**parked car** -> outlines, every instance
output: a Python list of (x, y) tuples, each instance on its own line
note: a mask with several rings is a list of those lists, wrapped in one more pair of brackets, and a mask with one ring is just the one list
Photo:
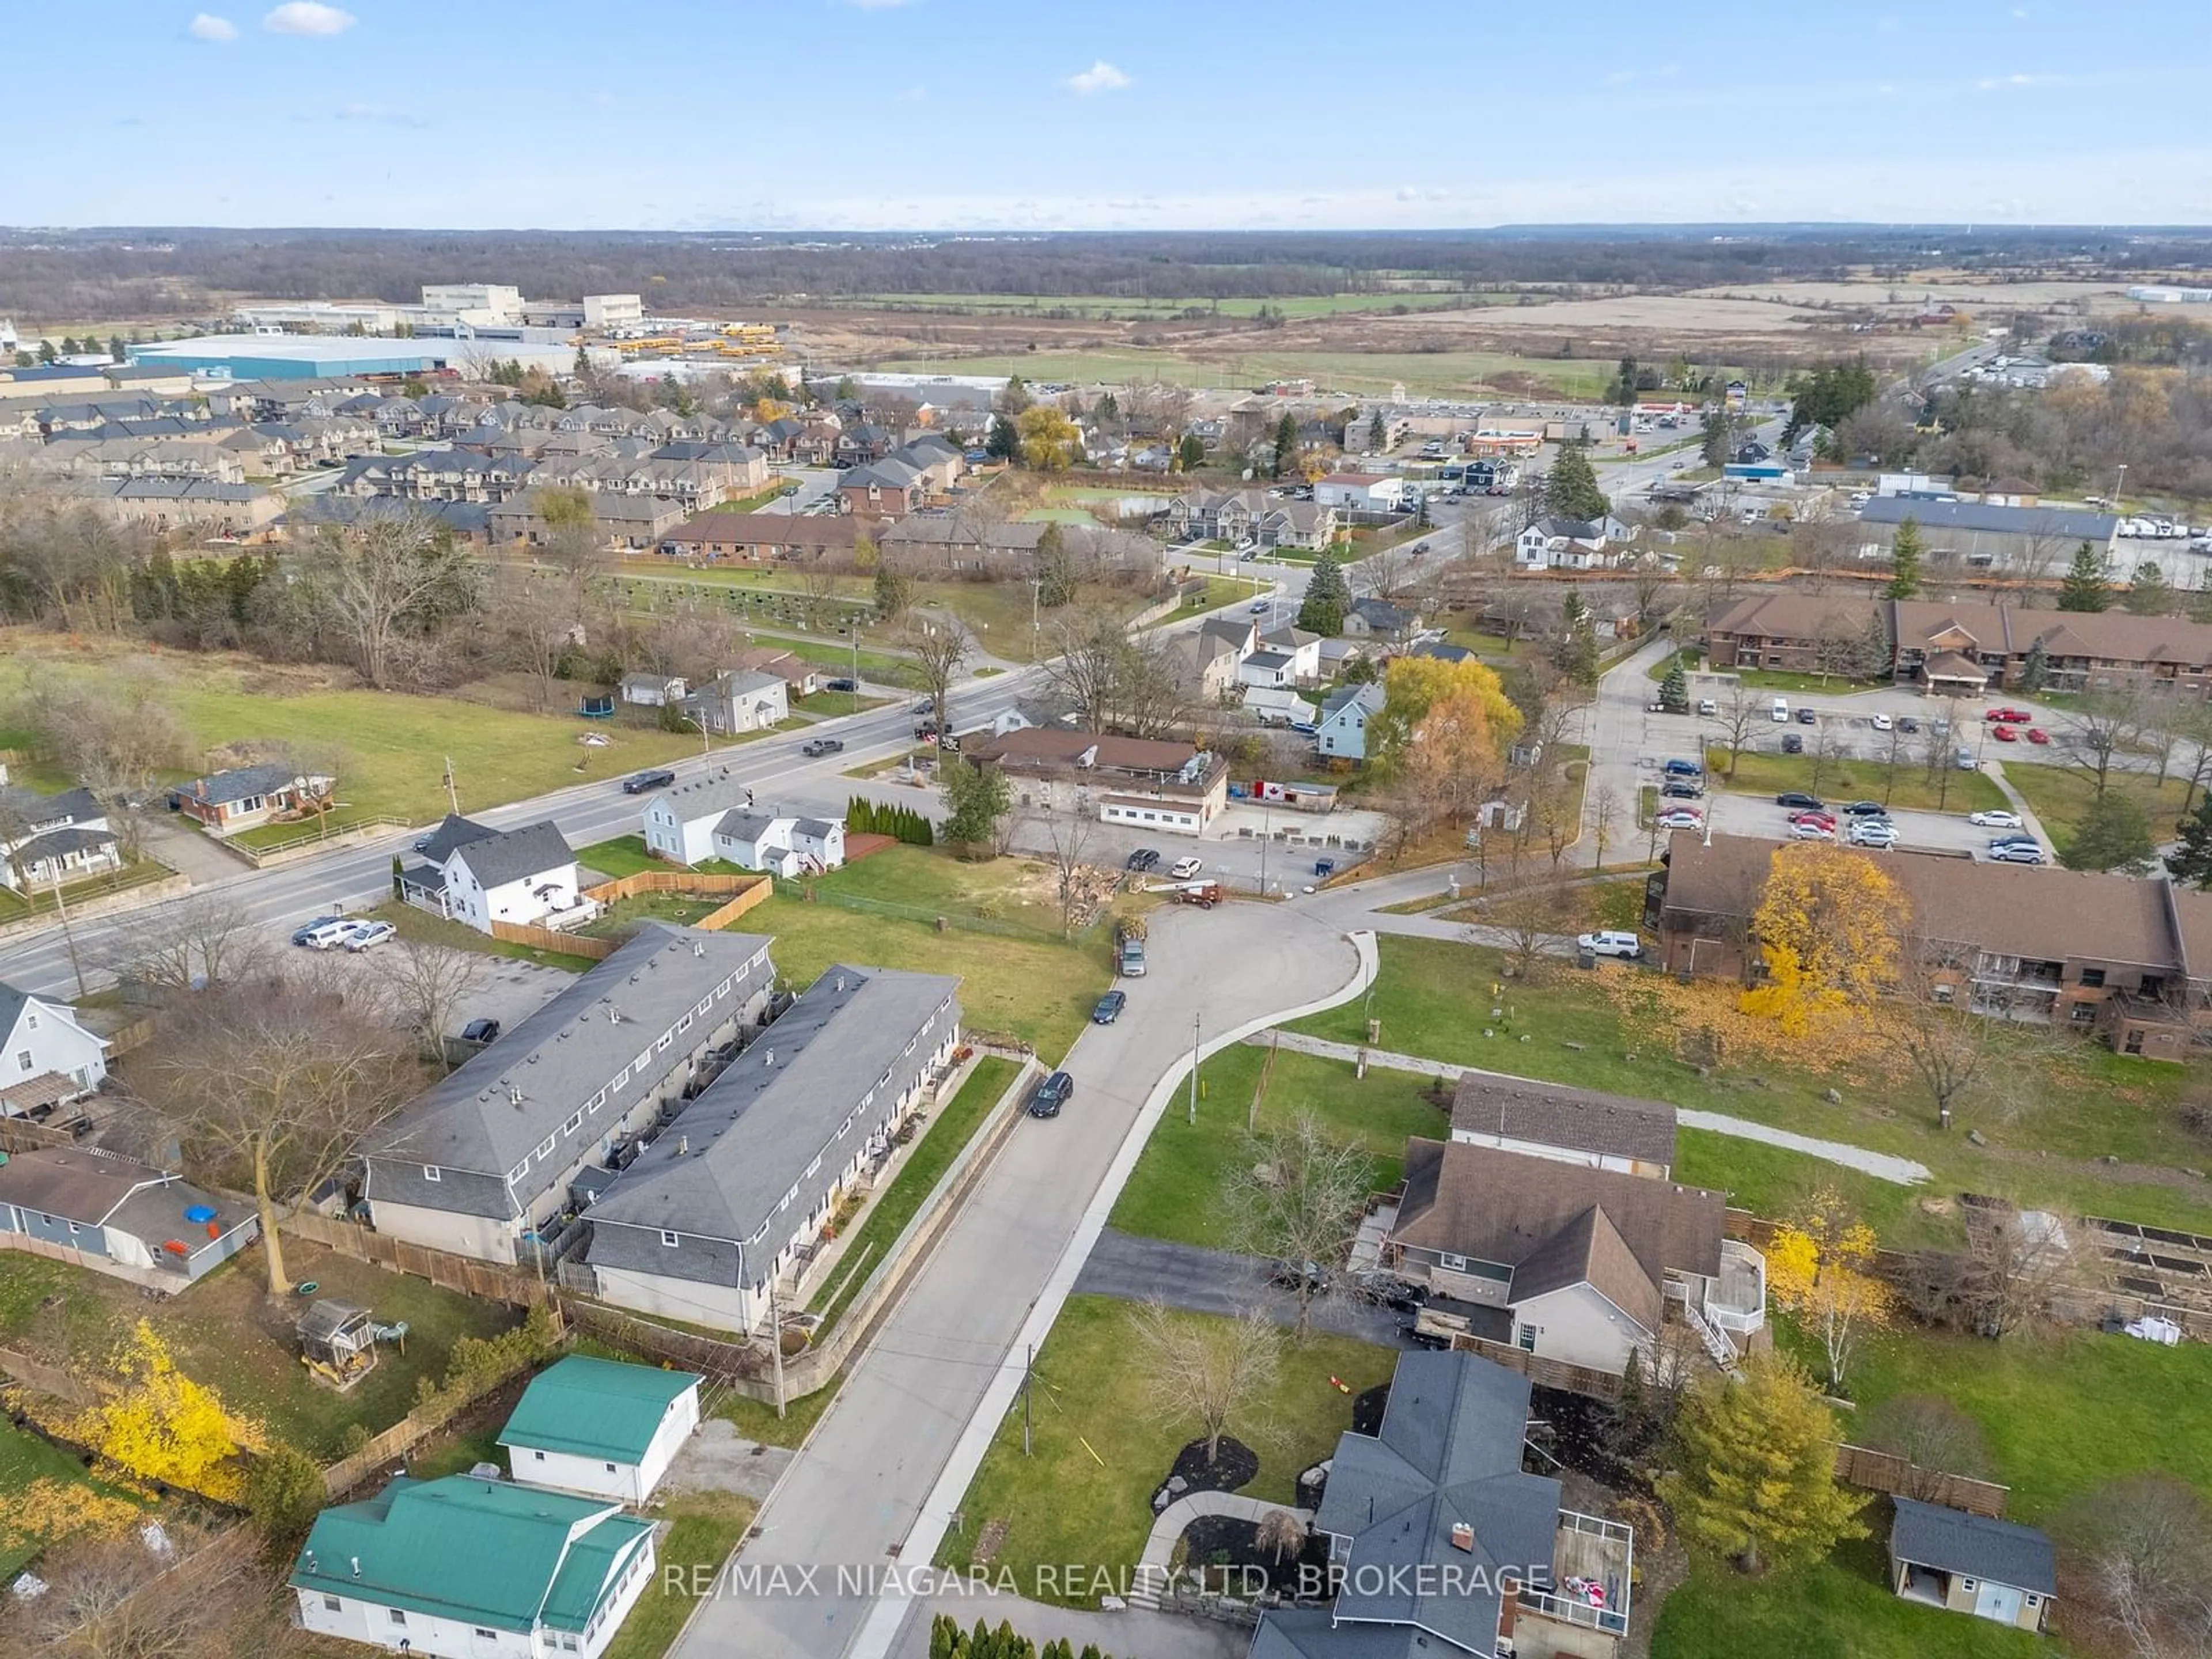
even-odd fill
[(2028, 711), (2009, 707), (2002, 707), (1990, 712), (1985, 717), (1987, 721), (1997, 724), (2030, 724), (2034, 717)]
[(801, 755), (811, 757), (828, 756), (842, 752), (846, 745), (842, 740), (830, 738), (817, 738), (801, 745)]
[(501, 1022), (495, 1018), (480, 1018), (470, 1020), (464, 1027), (460, 1035), (463, 1042), (480, 1045), (489, 1044), (499, 1036), (501, 1028)]
[(1793, 824), (1790, 832), (1794, 839), (1803, 841), (1832, 841), (1835, 837), (1833, 825), (1814, 819), (1808, 819)]
[(1856, 817), (1872, 817), (1887, 818), (1889, 815), (1889, 809), (1881, 803), (1869, 800), (1858, 800), (1849, 804), (1842, 809), (1844, 814)]
[(2051, 740), (2050, 734), (2045, 730), (2039, 727), (2030, 726), (2026, 732), (2025, 736), (2029, 744), (2039, 745), (2049, 745)]
[(1665, 830), (1698, 830), (1703, 827), (1702, 815), (1696, 810), (1686, 807), (1676, 807), (1659, 814), (1656, 821), (1657, 827)]
[(1796, 712), (1796, 719), (1800, 724), (1809, 726), (1817, 724), (1818, 715), (1815, 710), (1809, 707), (1801, 707)]
[(1990, 726), (1990, 734), (1994, 740), (2006, 744), (2014, 744), (2020, 741), (2020, 733), (2011, 726), (2000, 725)]
[(1809, 811), (1790, 814), (1789, 821), (1793, 826), (1802, 824), (1814, 824), (1832, 831), (1837, 828), (1838, 820), (1835, 815), (1826, 811)]
[(1872, 729), (1881, 732), (1887, 732), (1893, 729), (1893, 723), (1891, 716), (1882, 713), (1876, 713), (1870, 716), (1870, 723)]
[(1898, 720), (1898, 729), (1902, 732), (1908, 734), (1917, 734), (1922, 730), (1921, 724), (1916, 717), (1904, 716)]
[(1988, 846), (1991, 848), (2017, 844), (2038, 845), (2036, 836), (2024, 831), (1999, 833), (1988, 838)]
[(379, 921), (356, 923), (341, 942), (349, 952), (363, 952), (397, 936), (397, 928), (392, 922)]
[(318, 936), (325, 931), (341, 928), (345, 923), (345, 918), (336, 915), (325, 915), (313, 919), (295, 928), (289, 939), (295, 946), (313, 947)]
[(1031, 1096), (1027, 1109), (1030, 1115), (1039, 1118), (1055, 1117), (1073, 1097), (1073, 1085), (1071, 1076), (1064, 1071), (1055, 1071), (1041, 1081)]
[(1199, 875), (1204, 868), (1203, 861), (1197, 857), (1187, 855), (1179, 859), (1170, 866), (1170, 874), (1172, 878), (1179, 881), (1190, 879)]
[(1633, 932), (1610, 930), (1578, 935), (1577, 941), (1578, 949), (1594, 955), (1628, 959), (1641, 957), (1643, 948), (1638, 935)]
[(1703, 769), (1697, 762), (1677, 757), (1666, 760), (1662, 769), (1664, 774), (1671, 777), (1700, 777), (1703, 774)]
[(1368, 1269), (1356, 1275), (1353, 1285), (1363, 1299), (1401, 1313), (1414, 1313), (1425, 1304), (1428, 1295), (1427, 1287), (1384, 1269)]
[(2024, 827), (2024, 820), (2019, 812), (2002, 809), (1990, 809), (1973, 812), (1969, 817), (1970, 824), (1981, 827), (2011, 829), (2021, 829)]
[(1696, 781), (1679, 778), (1668, 781), (1662, 787), (1661, 793), (1663, 799), (1698, 799), (1704, 793), (1703, 786)]
[(1312, 1261), (1301, 1262), (1284, 1261), (1274, 1264), (1270, 1272), (1270, 1283), (1278, 1287), (1295, 1290), (1302, 1287), (1315, 1293), (1325, 1291), (1329, 1285), (1329, 1276), (1326, 1269)]
[(2045, 863), (2047, 855), (2041, 845), (2030, 840), (1995, 844), (1989, 848), (1987, 855), (1990, 860), (2039, 865)]
[(1973, 770), (1978, 767), (1973, 751), (1965, 748), (1958, 748), (1954, 754), (1954, 764), (1958, 770)]
[(1708, 698), (1699, 700), (1697, 705), (1697, 714), (1701, 716), (1717, 716), (1718, 713), (1718, 706), (1716, 700)]
[(1793, 732), (1784, 735), (1782, 740), (1782, 753), (1791, 755), (1802, 755), (1804, 751), (1802, 737)]
[(1126, 992), (1115, 988), (1103, 994), (1095, 1005), (1091, 1018), (1094, 1024), (1105, 1025), (1114, 1024), (1127, 1004)]
[(293, 936), (295, 944), (319, 950), (328, 950), (343, 945), (358, 924), (356, 921), (342, 918), (331, 918), (296, 933)]
[(625, 780), (622, 786), (623, 793), (634, 795), (671, 786), (677, 781), (675, 772), (665, 769), (656, 769), (638, 773)]
[(850, 677), (840, 677), (829, 679), (824, 684), (824, 689), (831, 691), (856, 692), (858, 689), (858, 682)]
[(1776, 805), (1786, 808), (1812, 811), (1825, 810), (1825, 803), (1817, 797), (1804, 792), (1787, 791), (1777, 794)]
[(1126, 869), (1134, 872), (1147, 872), (1157, 866), (1160, 860), (1160, 854), (1155, 849), (1140, 848), (1132, 852), (1126, 861)]
[(1886, 819), (1864, 819), (1853, 822), (1848, 832), (1848, 840), (1851, 845), (1882, 849), (1894, 848), (1898, 839), (1898, 832), (1893, 823)]

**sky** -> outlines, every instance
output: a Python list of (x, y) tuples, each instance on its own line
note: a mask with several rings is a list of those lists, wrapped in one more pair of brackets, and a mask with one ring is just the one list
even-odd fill
[(0, 0), (26, 112), (47, 64), (63, 89), (0, 185), (0, 222), (15, 225), (337, 226), (722, 230), (1446, 228), (1516, 223), (1838, 221), (2112, 224), (2212, 222), (2212, 141), (2197, 109), (2212, 60), (2212, 8), (2200, 0), (2046, 0), (1797, 6), (1703, 0), (1407, 6), (1280, 0), (344, 0), (171, 5), (151, 0)]

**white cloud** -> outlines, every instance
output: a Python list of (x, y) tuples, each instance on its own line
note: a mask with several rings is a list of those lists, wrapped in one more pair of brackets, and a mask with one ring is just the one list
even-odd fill
[(857, 9), (870, 11), (896, 9), (912, 3), (912, 0), (844, 0), (846, 3)]
[(202, 12), (194, 15), (186, 31), (193, 39), (210, 43), (225, 42), (235, 39), (238, 32), (234, 24), (226, 18)]
[(2053, 88), (2067, 85), (2067, 77), (2055, 74), (2014, 73), (2008, 76), (1981, 78), (1974, 83), (1977, 90), (1984, 92)]
[(1111, 63), (1102, 59), (1095, 62), (1089, 69), (1069, 78), (1066, 85), (1079, 96), (1090, 96), (1100, 92), (1124, 89), (1132, 84), (1131, 77)]
[(264, 29), (278, 33), (312, 36), (330, 36), (343, 33), (357, 21), (352, 14), (318, 0), (290, 0), (270, 11), (263, 20)]

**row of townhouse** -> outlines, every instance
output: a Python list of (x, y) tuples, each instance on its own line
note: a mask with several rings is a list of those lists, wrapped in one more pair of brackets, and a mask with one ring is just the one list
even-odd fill
[(1171, 540), (1220, 539), (1233, 544), (1318, 550), (1334, 544), (1341, 528), (1337, 507), (1334, 504), (1275, 497), (1261, 489), (1219, 491), (1196, 489), (1172, 497), (1158, 518), (1159, 529)]
[[(898, 520), (948, 499), (968, 468), (963, 450), (943, 434), (926, 432), (908, 442), (853, 464), (841, 476), (837, 488), (841, 506), (845, 513), (872, 518)], [(881, 430), (862, 423), (845, 435)]]
[(1748, 598), (1726, 608), (1705, 624), (1705, 647), (1714, 668), (1838, 672), (1838, 659), (1879, 635), (1893, 679), (1936, 696), (1973, 696), (2019, 687), (2032, 655), (2040, 659), (2043, 687), (2063, 693), (2137, 687), (2157, 694), (2197, 699), (2212, 694), (2212, 624), (2121, 612), (2063, 612), (1951, 600), (1896, 600), (1778, 592)]

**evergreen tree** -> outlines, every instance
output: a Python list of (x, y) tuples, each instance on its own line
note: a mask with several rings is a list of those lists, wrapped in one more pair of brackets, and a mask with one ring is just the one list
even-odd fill
[(78, 354), (80, 348), (79, 343), (75, 337), (64, 336), (60, 344), (60, 355), (65, 356), (73, 356)]
[(1274, 438), (1273, 467), (1274, 476), (1279, 477), (1291, 469), (1296, 459), (1297, 445), (1297, 421), (1293, 416), (1285, 411), (1279, 422)]
[(990, 423), (985, 447), (987, 454), (995, 459), (1010, 463), (1018, 459), (1020, 453), (1019, 437), (1012, 422), (1003, 415), (995, 415)]
[(591, 374), (591, 363), (588, 353), (584, 346), (579, 344), (572, 366), (572, 372), (574, 377), (580, 380), (588, 379)]
[(940, 778), (950, 814), (945, 826), (945, 839), (953, 844), (994, 848), (998, 825), (1012, 805), (1011, 790), (1004, 773), (996, 768), (978, 767), (956, 755), (945, 756)]
[(2176, 881), (2195, 884), (2200, 890), (2212, 890), (2212, 792), (2208, 792), (2191, 813), (2177, 826), (2178, 845), (2166, 858), (2166, 867)]
[(851, 375), (843, 375), (836, 382), (833, 393), (834, 400), (840, 402), (850, 402), (857, 399), (858, 389)]
[(1297, 618), (1297, 627), (1328, 639), (1340, 635), (1352, 598), (1349, 584), (1335, 556), (1325, 553), (1316, 560)]
[(2081, 541), (2061, 585), (2057, 609), (2074, 612), (2102, 612), (2108, 608), (2110, 597), (2105, 577), (2105, 560), (2090, 542)]
[(127, 354), (124, 341), (119, 335), (112, 335), (108, 342), (108, 349), (111, 359), (114, 362), (121, 362), (125, 361)]
[(905, 614), (911, 604), (912, 588), (908, 578), (888, 562), (880, 562), (874, 575), (874, 604), (878, 617), (885, 620), (893, 620)]
[(1547, 512), (1554, 516), (1582, 521), (1601, 521), (1609, 512), (1609, 501), (1600, 487), (1588, 456), (1578, 446), (1564, 448), (1547, 479), (1545, 501)]
[(1706, 411), (1699, 453), (1704, 465), (1715, 470), (1723, 467), (1733, 458), (1736, 425), (1735, 418), (1724, 406), (1717, 405)]
[(1367, 436), (1367, 448), (1371, 453), (1380, 453), (1387, 447), (1388, 426), (1384, 412), (1379, 408), (1372, 415), (1369, 422)]
[(1121, 417), (1117, 401), (1109, 390), (1102, 393), (1092, 412), (1094, 422), (1102, 426), (1117, 422)]
[(2024, 658), (2016, 688), (2024, 695), (2032, 696), (2044, 690), (2049, 678), (2048, 656), (2041, 639), (2033, 641)]
[(1662, 683), (1660, 692), (1660, 700), (1663, 707), (1670, 712), (1685, 712), (1688, 707), (1686, 673), (1681, 656), (1678, 653), (1671, 659), (1668, 669)]
[(1624, 407), (1633, 406), (1637, 398), (1638, 365), (1633, 356), (1624, 356), (1620, 362), (1616, 381), (1613, 389), (1613, 400)]
[(41, 338), (37, 348), (37, 360), (40, 365), (51, 366), (56, 362), (58, 355), (53, 343), (51, 340)]
[(2118, 790), (2108, 790), (2094, 799), (2059, 854), (2059, 861), (2069, 869), (2086, 871), (2118, 871), (2130, 874), (2142, 874), (2154, 864), (2154, 842), (2147, 816), (2140, 804)]
[(2173, 591), (2157, 562), (2147, 560), (2138, 563), (2129, 587), (2122, 597), (2123, 608), (2130, 614), (2146, 617), (2166, 615), (2172, 608)]
[(1570, 587), (1561, 605), (1561, 634), (1553, 653), (1554, 663), (1571, 681), (1583, 686), (1594, 685), (1598, 677), (1600, 655), (1592, 612), (1577, 591)]
[(1917, 596), (1920, 587), (1924, 543), (1917, 519), (1909, 514), (1898, 525), (1892, 551), (1892, 577), (1884, 590), (1884, 597), (1893, 599), (1909, 599)]
[(1046, 524), (1040, 534), (1036, 556), (1035, 571), (1039, 585), (1036, 593), (1037, 603), (1045, 609), (1058, 609), (1073, 603), (1079, 594), (1075, 564), (1066, 547), (1064, 526), (1055, 521)]
[(1195, 433), (1186, 433), (1181, 439), (1178, 447), (1178, 456), (1182, 469), (1186, 473), (1195, 471), (1205, 464), (1205, 447), (1203, 441)]

